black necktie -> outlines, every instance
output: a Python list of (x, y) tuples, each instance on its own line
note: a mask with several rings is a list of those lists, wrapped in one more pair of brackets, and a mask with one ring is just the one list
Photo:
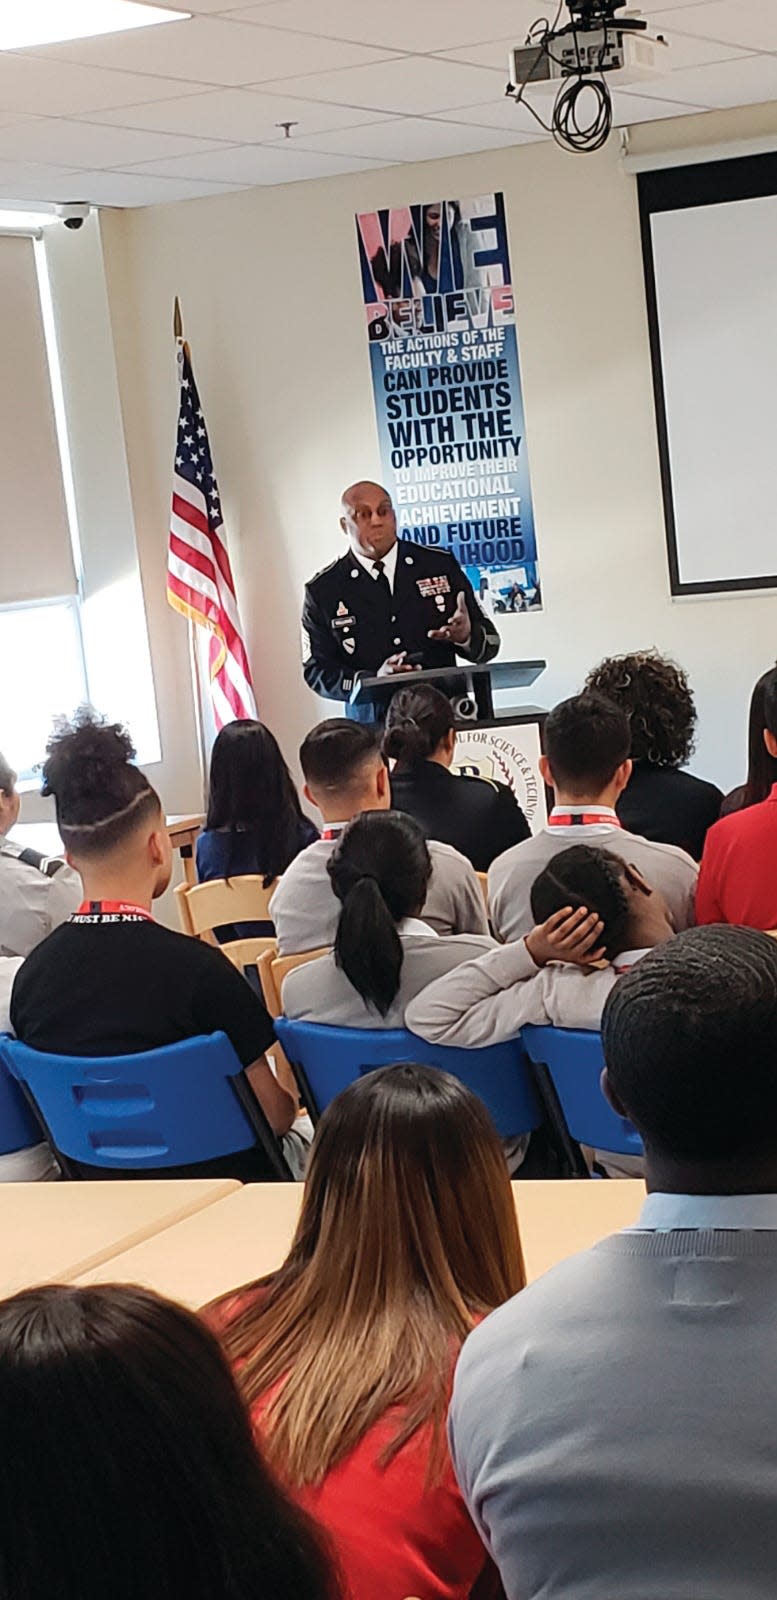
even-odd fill
[(374, 581), (378, 589), (382, 591), (390, 602), (392, 599), (392, 593), (390, 583), (385, 571), (385, 566), (383, 560), (379, 560), (373, 563), (373, 570), (377, 575)]

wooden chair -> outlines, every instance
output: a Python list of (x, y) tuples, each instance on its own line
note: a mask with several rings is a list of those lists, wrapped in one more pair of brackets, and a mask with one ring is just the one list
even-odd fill
[(488, 888), (488, 876), (486, 872), (477, 872), (476, 875), (478, 879), (485, 904), (487, 913), (489, 909)]
[[(215, 945), (214, 928), (241, 922), (270, 921), (269, 902), (277, 884), (277, 878), (265, 890), (262, 876), (246, 875), (226, 880), (214, 880), (191, 886), (182, 883), (174, 889), (183, 933)], [(264, 951), (276, 949), (274, 936), (256, 936), (227, 942), (217, 947), (241, 970), (255, 963)]]
[(283, 1014), (281, 996), (282, 983), (288, 973), (303, 964), (329, 953), (329, 947), (324, 947), (283, 957), (278, 955), (277, 946), (273, 941), (272, 948), (264, 951), (258, 958), (257, 965), (265, 1004), (272, 1018), (275, 1019)]

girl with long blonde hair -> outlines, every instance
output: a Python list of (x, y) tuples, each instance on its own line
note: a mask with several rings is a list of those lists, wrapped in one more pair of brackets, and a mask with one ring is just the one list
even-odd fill
[(435, 1069), (407, 1064), (375, 1070), (353, 1084), (327, 1108), (316, 1132), (299, 1223), (287, 1261), (275, 1276), (246, 1287), (210, 1309), (250, 1410), (265, 1455), (298, 1499), (330, 1532), (353, 1600), (403, 1600), (414, 1593), (426, 1600), (465, 1600), (477, 1583), (487, 1592), (493, 1571), (457, 1488), (446, 1444), (445, 1423), (455, 1361), (463, 1341), (481, 1319), (523, 1287), (524, 1277), (512, 1194), (499, 1139), (480, 1101), (458, 1081)]

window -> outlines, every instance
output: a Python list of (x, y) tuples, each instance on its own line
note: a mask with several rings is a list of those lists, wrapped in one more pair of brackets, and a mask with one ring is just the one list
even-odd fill
[(4, 665), (5, 686), (0, 704), (0, 750), (19, 776), (20, 789), (37, 787), (38, 775), (35, 770), (43, 759), (55, 716), (68, 715), (89, 698), (76, 597), (22, 605), (0, 606), (0, 658)]

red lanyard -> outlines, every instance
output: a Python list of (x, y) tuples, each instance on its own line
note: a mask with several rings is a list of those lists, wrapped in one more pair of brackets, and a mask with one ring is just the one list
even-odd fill
[(572, 826), (605, 825), (617, 828), (622, 826), (618, 818), (608, 812), (591, 810), (578, 813), (557, 812), (552, 814), (548, 819), (548, 827)]
[(322, 830), (320, 837), (321, 841), (331, 842), (339, 838), (344, 830), (346, 825), (344, 824), (339, 826), (331, 827)]
[(99, 900), (99, 901), (83, 901), (69, 920), (75, 922), (90, 924), (153, 921), (151, 914), (147, 909), (130, 902)]

